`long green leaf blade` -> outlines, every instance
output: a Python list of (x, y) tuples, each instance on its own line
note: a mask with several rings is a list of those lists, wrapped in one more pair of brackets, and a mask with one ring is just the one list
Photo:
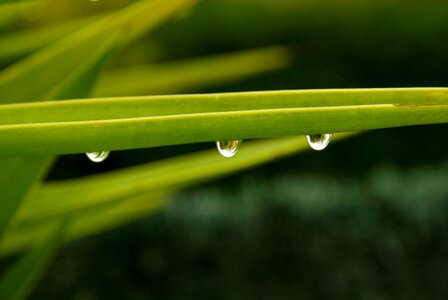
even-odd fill
[[(52, 157), (40, 156), (31, 156), (29, 157), (12, 157), (2, 158), (0, 162), (4, 167), (0, 173), (0, 186), (5, 192), (3, 196), (3, 206), (5, 207), (0, 216), (0, 238), (25, 199), (34, 186), (45, 176), (53, 161)], [(51, 99), (56, 99), (65, 97), (85, 97), (93, 83), (84, 86), (79, 82), (85, 78), (92, 80), (97, 76), (104, 62), (104, 57), (107, 57), (108, 43), (112, 39), (108, 37), (104, 42), (101, 39), (96, 41), (97, 48), (91, 57), (72, 70), (72, 72), (67, 78), (50, 89), (46, 98)], [(11, 177), (11, 170), (17, 173), (16, 176)], [(13, 153), (11, 156), (17, 155)]]
[[(105, 16), (98, 21), (51, 46), (40, 51), (7, 69), (0, 74), (0, 102), (9, 103), (42, 100), (48, 93), (50, 88), (61, 79), (78, 67), (78, 64), (95, 51), (102, 41), (112, 35), (120, 34), (116, 44), (123, 45), (131, 42), (149, 30), (153, 28), (180, 9), (184, 9), (193, 4), (195, 0), (174, 0), (169, 2), (158, 0), (156, 1), (139, 1), (128, 7), (113, 14)], [(51, 68), (52, 72), (47, 72), (42, 77), (42, 71), (47, 69)]]
[[(201, 183), (258, 165), (262, 163), (291, 155), (300, 151), (309, 149), (304, 137), (289, 138), (261, 141), (247, 142), (236, 157), (231, 160), (221, 157), (215, 150), (204, 151), (149, 164), (80, 179), (65, 181), (58, 183), (46, 184), (36, 191), (17, 216), (15, 222), (16, 226), (6, 235), (5, 242), (0, 248), (0, 253), (5, 254), (27, 247), (45, 233), (48, 221), (69, 215), (74, 218), (70, 226), (69, 235), (73, 238), (80, 237), (122, 224), (122, 221), (129, 222), (153, 210), (166, 199), (164, 195), (185, 187)], [(353, 134), (336, 135), (335, 140), (341, 140)], [(102, 226), (96, 229), (95, 220), (101, 219)], [(135, 199), (141, 199), (145, 203), (134, 204)], [(61, 196), (66, 201), (60, 202)]]
[[(0, 189), (2, 196), (0, 215), (0, 236), (2, 236), (22, 202), (33, 188), (28, 189), (24, 189), (23, 186), (27, 186), (32, 187), (36, 182), (40, 178), (46, 173), (50, 164), (47, 160), (41, 158), (31, 157), (19, 158), (6, 158), (1, 160), (3, 168), (9, 171), (7, 172), (0, 172)], [(26, 169), (22, 168), (26, 165)]]
[(67, 21), (62, 23), (53, 24), (35, 28), (27, 29), (19, 31), (15, 31), (6, 35), (0, 36), (0, 45), (3, 45), (0, 49), (0, 63), (6, 63), (18, 59), (53, 43), (59, 39), (71, 34), (90, 23), (93, 23), (98, 16), (91, 16), (85, 18)]
[[(215, 150), (186, 155), (140, 166), (92, 176), (84, 178), (53, 183), (47, 183), (34, 192), (30, 200), (17, 217), (17, 222), (24, 222), (63, 215), (117, 201), (142, 193), (158, 191), (170, 191), (174, 190), (209, 180), (263, 163), (309, 149), (304, 137), (292, 137), (294, 138), (279, 139), (264, 141), (246, 142), (238, 155), (231, 160), (221, 157)], [(338, 134), (332, 139), (336, 141), (341, 140), (354, 134)], [(57, 201), (64, 196), (64, 202)]]
[(310, 108), (385, 104), (406, 106), (434, 104), (448, 104), (448, 88), (388, 88), (386, 89), (347, 89), (313, 90), (299, 90), (256, 92), (179, 95), (135, 97), (107, 98), (80, 100), (74, 100), (4, 105), (0, 105), (0, 125), (81, 121), (141, 118), (146, 117), (194, 114), (216, 112), (229, 112), (259, 110), (297, 108)]
[[(1, 237), (17, 211), (26, 197), (32, 189), (46, 174), (52, 164), (52, 157), (39, 156), (39, 157), (32, 156), (30, 157), (10, 157), (0, 159), (0, 163), (5, 168), (0, 171), (0, 188), (5, 191), (2, 198), (4, 208), (0, 214), (0, 237)], [(86, 96), (83, 94), (88, 92), (93, 83), (83, 85), (81, 81), (87, 79), (93, 82), (101, 68), (107, 55), (108, 48), (100, 47), (95, 51), (96, 53), (83, 63), (66, 79), (54, 87), (52, 91), (47, 98), (78, 97)], [(16, 174), (11, 174), (12, 169)]]
[(12, 1), (0, 3), (0, 29), (4, 28), (24, 20), (27, 17), (34, 13), (38, 12), (42, 9), (44, 5), (43, 1)]
[[(27, 117), (28, 122), (36, 122), (32, 119), (34, 107), (54, 108), (53, 114), (46, 108), (47, 115), (39, 118), (39, 123), (31, 123), (0, 126), (0, 155), (28, 155), (77, 153), (95, 151), (99, 149), (116, 150), (234, 139), (264, 138), (310, 134), (359, 131), (404, 126), (444, 123), (448, 122), (448, 98), (446, 89), (437, 89), (397, 90), (367, 90), (364, 98), (361, 90), (349, 91), (340, 90), (270, 92), (198, 95), (148, 98), (118, 99), (71, 101), (61, 103), (31, 104), (24, 106), (15, 106), (9, 111), (18, 121), (23, 116)], [(354, 101), (359, 103), (374, 102), (387, 104), (345, 105)], [(310, 106), (313, 102), (325, 105), (337, 103), (335, 106)], [(112, 114), (116, 117), (109, 119), (99, 119)], [(95, 120), (85, 120), (86, 116), (94, 116)], [(386, 99), (381, 98), (382, 94), (391, 94)], [(177, 114), (164, 115), (177, 109)], [(183, 106), (173, 106), (173, 103), (183, 103)], [(74, 110), (72, 106), (78, 106), (80, 110)], [(133, 106), (131, 101), (136, 101), (137, 105)], [(128, 109), (122, 107), (127, 102)], [(53, 117), (58, 122), (50, 122)], [(146, 113), (151, 116), (141, 116)], [(76, 120), (81, 116), (83, 120)]]
[[(0, 74), (0, 88), (1, 102), (16, 102), (79, 97), (86, 97), (90, 90), (103, 64), (110, 53), (116, 47), (130, 42), (146, 31), (154, 27), (178, 10), (192, 4), (193, 0), (177, 0), (167, 3), (160, 0), (155, 1), (140, 1), (124, 9), (106, 17), (86, 28), (12, 66)], [(28, 176), (19, 176), (13, 185), (8, 185), (8, 180), (0, 181), (0, 187), (4, 187), (9, 190), (2, 200), (9, 209), (4, 211), (3, 218), (0, 229), (1, 234), (30, 189), (45, 173), (41, 166), (47, 166), (52, 158), (40, 157), (33, 161), (21, 158), (13, 158), (15, 168), (19, 170), (27, 170)], [(9, 169), (1, 169), (0, 178), (6, 178), (9, 174)], [(9, 165), (10, 158), (1, 158), (0, 165)], [(42, 76), (42, 70), (50, 69), (53, 71)], [(126, 29), (126, 35), (119, 35)], [(18, 153), (13, 153), (9, 156), (21, 155)]]
[(196, 89), (238, 80), (287, 67), (292, 62), (292, 54), (288, 48), (279, 46), (267, 48), (257, 49), (197, 58), (187, 60), (113, 70), (104, 73), (95, 88), (93, 96), (98, 97), (143, 95), (154, 94), (172, 94), (180, 92), (192, 91)]
[[(79, 213), (70, 223), (67, 229), (66, 238), (69, 240), (83, 237), (101, 232), (130, 222), (142, 217), (147, 214), (158, 209), (166, 203), (167, 199), (158, 194), (149, 193), (132, 197), (123, 202), (118, 202), (113, 205), (103, 207), (99, 210), (88, 211)], [(6, 242), (0, 249), (0, 255), (9, 254), (29, 247), (35, 242), (43, 239), (52, 226), (52, 222), (44, 222), (36, 226), (34, 225), (17, 227), (7, 235)]]

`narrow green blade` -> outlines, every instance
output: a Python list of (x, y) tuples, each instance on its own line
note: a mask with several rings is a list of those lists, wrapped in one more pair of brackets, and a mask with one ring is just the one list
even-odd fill
[[(51, 166), (53, 161), (53, 157), (39, 156), (40, 157), (31, 156), (29, 157), (9, 157), (0, 159), (0, 164), (4, 167), (0, 172), (0, 187), (4, 192), (2, 199), (4, 208), (0, 214), (0, 238), (13, 218), (17, 210), (25, 200), (27, 195), (38, 182), (44, 177)], [(98, 48), (94, 52), (91, 57), (82, 63), (64, 80), (53, 87), (51, 92), (46, 97), (50, 99), (56, 99), (66, 97), (85, 97), (89, 92), (96, 78), (111, 50), (110, 43), (111, 38), (108, 38), (97, 44)], [(11, 175), (11, 171), (15, 173)]]
[[(0, 64), (9, 63), (47, 46), (66, 36), (72, 34), (76, 31), (89, 24), (94, 22), (99, 16), (90, 16), (85, 18), (66, 21), (62, 23), (58, 23), (42, 26), (36, 28), (24, 29), (20, 31), (16, 31), (0, 36), (0, 45), (3, 45), (0, 49)], [(0, 8), (0, 16), (1, 14), (1, 6)]]
[[(30, 192), (37, 181), (39, 179), (43, 176), (50, 165), (47, 159), (40, 157), (21, 157), (17, 158), (4, 158), (0, 160), (3, 169), (8, 171), (0, 172), (0, 189), (2, 196), (0, 215), (0, 236), (2, 236), (22, 202)], [(31, 188), (26, 189), (22, 188), (26, 186)]]
[(293, 59), (291, 52), (287, 47), (273, 47), (249, 50), (223, 54), (206, 57), (202, 57), (160, 64), (149, 65), (113, 70), (104, 73), (100, 78), (93, 93), (94, 97), (125, 96), (157, 94), (173, 94), (181, 92), (186, 92), (239, 80), (285, 68), (290, 65)]
[(448, 123), (448, 96), (446, 88), (412, 88), (406, 89), (327, 90), (301, 91), (278, 91), (222, 94), (182, 95), (150, 97), (99, 99), (76, 101), (53, 102), (0, 107), (0, 114), (16, 123), (0, 125), (0, 156), (17, 154), (28, 155), (82, 153), (100, 149), (111, 150), (119, 150), (224, 140), (280, 137), (313, 134), (348, 132), (416, 125)]
[[(96, 22), (23, 60), (0, 73), (0, 103), (10, 103), (30, 101), (37, 101), (46, 99), (49, 92), (54, 85), (77, 69), (81, 63), (101, 46), (103, 42), (112, 36), (116, 36), (115, 47), (127, 44), (138, 38), (144, 33), (154, 28), (175, 13), (192, 5), (196, 0), (173, 0), (168, 2), (161, 0), (150, 1), (142, 0), (112, 14), (105, 16)], [(51, 72), (44, 71), (51, 70)]]
[[(47, 99), (55, 99), (79, 97), (87, 97), (104, 63), (117, 46), (131, 42), (145, 32), (155, 27), (176, 12), (192, 4), (194, 0), (178, 0), (167, 2), (160, 0), (154, 1), (140, 1), (100, 20), (53, 45), (46, 48), (7, 69), (0, 74), (0, 102), (7, 103), (37, 101)], [(8, 190), (2, 200), (9, 209), (4, 211), (3, 219), (0, 224), (0, 234), (2, 233), (32, 186), (41, 179), (45, 173), (41, 166), (48, 166), (52, 159), (43, 157), (35, 160), (23, 158), (6, 158), (0, 159), (0, 165), (14, 164), (15, 169), (23, 171), (17, 175), (14, 185), (9, 185), (8, 177), (10, 173), (9, 168), (1, 168), (0, 175), (3, 179), (0, 186)], [(44, 70), (51, 70), (51, 72), (45, 72), (43, 77)], [(18, 155), (14, 152), (11, 156)]]
[[(167, 195), (183, 188), (201, 183), (236, 172), (250, 168), (260, 164), (282, 158), (309, 149), (304, 137), (296, 137), (281, 139), (247, 142), (234, 159), (229, 160), (222, 157), (214, 150), (203, 151), (148, 164), (84, 178), (56, 183), (46, 184), (34, 193), (30, 200), (17, 216), (15, 227), (11, 229), (5, 237), (5, 242), (0, 248), (1, 256), (27, 247), (40, 238), (47, 228), (54, 220), (69, 215), (74, 219), (68, 231), (70, 238), (76, 238), (106, 230), (137, 219), (153, 211), (167, 200)], [(334, 140), (341, 140), (354, 134), (335, 135)], [(60, 198), (65, 198), (61, 203)]]
[(3, 2), (0, 2), (0, 29), (7, 28), (25, 19), (29, 16), (36, 12), (39, 12), (43, 7), (43, 1), (10, 1), (6, 2), (3, 0)]

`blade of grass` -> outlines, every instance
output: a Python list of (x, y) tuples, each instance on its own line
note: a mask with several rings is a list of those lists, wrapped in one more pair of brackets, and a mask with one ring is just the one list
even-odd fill
[[(6, 192), (3, 198), (4, 204), (8, 209), (2, 211), (0, 226), (0, 238), (14, 215), (24, 201), (32, 188), (45, 176), (53, 161), (52, 157), (41, 156), (39, 157), (18, 157), (4, 158), (0, 159), (0, 163), (5, 167), (0, 173), (1, 180), (0, 185)], [(88, 92), (87, 88), (92, 86), (83, 87), (79, 85), (79, 80), (84, 77), (91, 78), (98, 74), (104, 60), (102, 58), (108, 56), (103, 52), (109, 50), (104, 47), (99, 47), (91, 57), (91, 58), (80, 64), (79, 67), (74, 69), (72, 74), (65, 80), (60, 83), (55, 85), (50, 93), (47, 97), (55, 99), (65, 96), (74, 96), (82, 97), (84, 92)], [(11, 183), (10, 171), (13, 166), (17, 174)], [(104, 41), (98, 41), (102, 44), (95, 44), (98, 46), (109, 45), (105, 42), (112, 40), (109, 38)]]
[[(143, 193), (158, 191), (174, 191), (201, 182), (212, 180), (218, 177), (255, 166), (263, 163), (288, 156), (309, 149), (305, 137), (292, 138), (246, 142), (238, 155), (231, 160), (224, 159), (214, 150), (205, 151), (173, 158), (144, 165), (92, 176), (74, 180), (70, 180), (54, 183), (47, 183), (34, 192), (27, 203), (17, 215), (16, 223), (24, 223), (62, 216), (66, 214), (71, 215), (79, 211), (92, 208), (101, 208), (105, 204), (113, 203)], [(338, 134), (333, 139), (338, 141), (354, 135), (352, 134)], [(63, 202), (58, 200), (64, 198)]]
[(157, 96), (137, 97), (108, 98), (51, 102), (0, 105), (0, 125), (81, 121), (135, 118), (157, 116), (181, 115), (217, 112), (229, 112), (271, 109), (304, 108), (390, 104), (404, 105), (448, 104), (448, 88), (388, 88), (386, 89), (355, 89), (301, 90), (235, 93)]
[[(379, 97), (371, 97), (375, 92), (384, 93), (384, 89), (365, 91), (370, 96), (363, 99), (361, 91), (316, 91), (312, 92), (290, 91), (283, 94), (274, 92), (242, 93), (223, 95), (178, 96), (166, 99), (188, 100), (180, 111), (189, 110), (203, 111), (208, 108), (209, 112), (200, 112), (142, 117), (134, 117), (133, 113), (141, 114), (142, 110), (135, 112), (135, 108), (126, 112), (118, 111), (116, 107), (122, 107), (123, 99), (107, 100), (110, 105), (107, 112), (100, 100), (83, 100), (85, 106), (81, 110), (87, 110), (97, 118), (113, 113), (122, 115), (118, 119), (74, 121), (80, 112), (66, 108), (73, 106), (73, 101), (49, 104), (54, 108), (63, 108), (69, 122), (33, 123), (0, 126), (0, 155), (4, 156), (17, 154), (26, 155), (78, 153), (94, 151), (99, 149), (116, 150), (232, 139), (264, 138), (310, 134), (359, 131), (404, 126), (444, 123), (448, 122), (447, 89), (418, 89), (416, 94), (420, 96), (425, 95), (422, 99), (417, 98), (416, 103), (426, 101), (427, 104), (409, 104), (409, 91), (401, 89), (404, 93), (403, 100), (399, 99), (400, 93), (394, 93), (394, 99), (398, 104), (387, 104), (309, 107), (292, 107), (296, 98), (298, 103), (315, 101), (323, 103), (349, 99), (355, 94), (362, 98), (358, 102), (375, 99), (379, 104), (386, 101)], [(65, 118), (60, 114), (54, 115), (47, 110), (47, 118)], [(20, 118), (25, 106), (15, 110), (16, 119)], [(252, 101), (246, 101), (246, 110), (241, 110), (246, 96)], [(162, 107), (158, 112), (174, 109)], [(263, 105), (273, 107), (269, 109), (260, 109)], [(228, 99), (230, 108), (226, 107)], [(36, 107), (32, 104), (25, 107)], [(167, 101), (164, 105), (172, 104)], [(232, 110), (236, 107), (240, 110)], [(114, 106), (116, 100), (118, 105)]]
[[(0, 74), (0, 99), (2, 103), (7, 103), (41, 100), (48, 94), (49, 89), (62, 78), (66, 76), (97, 48), (97, 41), (119, 33), (117, 44), (123, 45), (131, 42), (176, 12), (193, 4), (195, 0), (175, 0), (168, 2), (160, 0), (154, 1), (140, 1), (113, 14), (108, 15), (84, 29), (29, 57), (7, 69)], [(45, 76), (41, 76), (43, 71), (51, 68), (52, 72), (46, 72)]]
[(51, 44), (59, 39), (71, 34), (90, 23), (93, 23), (99, 16), (90, 16), (85, 18), (67, 21), (60, 23), (47, 25), (40, 27), (16, 31), (0, 37), (0, 45), (3, 45), (0, 49), (0, 64), (2, 64), (15, 60)]
[[(0, 215), (0, 237), (2, 236), (6, 228), (11, 221), (14, 215), (18, 209), (25, 200), (30, 191), (47, 173), (51, 166), (53, 161), (52, 157), (40, 156), (42, 157), (18, 157), (4, 158), (0, 159), (0, 164), (5, 167), (0, 173), (0, 188), (6, 192), (2, 195), (5, 208)], [(67, 96), (85, 96), (81, 93), (87, 93), (88, 89), (91, 85), (82, 86), (80, 84), (84, 78), (93, 80), (99, 72), (104, 61), (103, 57), (107, 57), (108, 48), (100, 47), (76, 70), (65, 80), (55, 86), (50, 96), (55, 98)], [(15, 177), (11, 177), (11, 170), (17, 173)]]
[(109, 36), (105, 36), (104, 40), (101, 44), (97, 44), (98, 48), (91, 52), (89, 56), (74, 70), (67, 77), (63, 79), (52, 88), (51, 92), (47, 94), (46, 98), (51, 99), (58, 99), (82, 98), (88, 96), (91, 90), (95, 84), (96, 80), (107, 61), (114, 51), (115, 47), (116, 35), (112, 34)]
[(32, 0), (0, 0), (0, 5), (8, 3), (26, 2), (35, 2)]
[(26, 299), (42, 274), (45, 269), (49, 264), (62, 240), (66, 225), (59, 222), (58, 221), (56, 229), (52, 228), (48, 237), (44, 239), (42, 244), (33, 249), (18, 261), (0, 280), (0, 299), (17, 300)]
[[(0, 211), (0, 235), (1, 237), (7, 228), (20, 205), (33, 188), (38, 179), (42, 177), (47, 171), (50, 164), (47, 160), (31, 157), (26, 158), (12, 158), (2, 159), (2, 168), (8, 172), (0, 172), (0, 190), (2, 194), (2, 208)], [(23, 189), (24, 184), (31, 187), (28, 189)], [(25, 164), (27, 167), (25, 171), (22, 167)]]
[(155, 94), (173, 94), (177, 92), (191, 91), (196, 89), (237, 80), (287, 67), (292, 61), (292, 55), (288, 47), (272, 47), (217, 55), (155, 65), (141, 66), (104, 72), (95, 88), (93, 95), (98, 97), (111, 96), (125, 96)]
[[(79, 238), (94, 234), (120, 226), (140, 218), (148, 214), (157, 210), (167, 202), (166, 198), (162, 197), (160, 193), (150, 193), (131, 197), (124, 202), (118, 202), (99, 210), (82, 212), (72, 219), (66, 231), (65, 240), (70, 240)], [(29, 247), (38, 241), (43, 239), (51, 228), (53, 222), (45, 222), (35, 226), (19, 226), (10, 231), (5, 238), (6, 242), (0, 248), (0, 255), (7, 255)]]
[(14, 24), (15, 23), (21, 21), (27, 17), (35, 13), (40, 11), (44, 5), (43, 1), (13, 1), (9, 2), (0, 2), (0, 30)]
[[(137, 38), (144, 32), (154, 27), (174, 13), (192, 4), (193, 0), (178, 0), (167, 2), (160, 0), (155, 1), (140, 1), (118, 12), (103, 18), (90, 26), (12, 66), (0, 74), (0, 91), (1, 99), (7, 102), (15, 102), (67, 97), (85, 97), (92, 84), (86, 80), (91, 81), (99, 71), (101, 66), (105, 59), (116, 46), (128, 43)], [(40, 168), (30, 169), (28, 159), (22, 159), (21, 163), (15, 162), (17, 168), (29, 172), (29, 176), (19, 176), (13, 186), (8, 186), (9, 194), (20, 196), (3, 199), (6, 202), (11, 203), (8, 207), (19, 207), (24, 198), (19, 195), (26, 195), (28, 191), (44, 172)], [(47, 165), (49, 158), (40, 158), (33, 165)], [(42, 70), (50, 69), (53, 71), (41, 77)], [(0, 161), (2, 165), (8, 163), (7, 158)], [(9, 169), (2, 169), (1, 173), (8, 173)], [(13, 215), (9, 215), (4, 220), (10, 220)], [(94, 58), (85, 60), (85, 56)], [(122, 35), (123, 30), (126, 30), (126, 35)], [(13, 209), (7, 214), (14, 214)], [(61, 77), (66, 79), (61, 82)], [(118, 40), (113, 39), (120, 36)], [(4, 228), (0, 228), (1, 233)]]
[[(72, 238), (80, 237), (123, 224), (114, 219), (130, 222), (152, 211), (154, 206), (148, 202), (155, 201), (166, 201), (166, 193), (171, 193), (181, 188), (204, 182), (270, 161), (288, 156), (301, 151), (310, 149), (303, 136), (292, 138), (247, 142), (235, 158), (228, 160), (218, 155), (215, 150), (204, 151), (145, 165), (79, 179), (55, 183), (46, 184), (36, 191), (18, 215), (15, 221), (16, 226), (5, 236), (5, 242), (0, 248), (0, 254), (7, 254), (28, 247), (45, 233), (49, 222), (69, 214), (77, 225), (70, 232)], [(352, 134), (339, 134), (333, 138), (337, 141), (353, 135)], [(140, 199), (146, 199), (145, 202), (137, 205), (133, 202), (135, 198)], [(101, 219), (102, 226), (96, 229), (95, 221)], [(148, 206), (149, 210), (143, 209)], [(88, 219), (92, 221), (83, 222)]]

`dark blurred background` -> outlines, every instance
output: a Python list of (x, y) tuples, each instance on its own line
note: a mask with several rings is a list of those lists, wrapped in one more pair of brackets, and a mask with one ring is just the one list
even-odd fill
[[(306, 152), (193, 188), (173, 196), (171, 204), (141, 221), (106, 233), (70, 243), (62, 250), (49, 272), (32, 295), (34, 299), (448, 299), (448, 146), (448, 124), (373, 131), (340, 143), (331, 144), (322, 152)], [(350, 0), (208, 0), (163, 26), (141, 43), (125, 50), (111, 63), (110, 68), (146, 61), (160, 62), (273, 45), (287, 45), (294, 51), (294, 62), (289, 68), (237, 82), (189, 92), (216, 92), (285, 89), (398, 87), (421, 87), (446, 86), (448, 65), (448, 1)], [(92, 164), (80, 155), (61, 157), (48, 180), (65, 179), (124, 167), (212, 147), (212, 143), (116, 152), (101, 165)], [(85, 5), (108, 5), (106, 0)]]

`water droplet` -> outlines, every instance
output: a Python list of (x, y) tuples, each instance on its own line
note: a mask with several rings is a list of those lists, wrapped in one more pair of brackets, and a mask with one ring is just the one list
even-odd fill
[(102, 162), (109, 156), (110, 152), (108, 151), (99, 151), (97, 152), (87, 152), (86, 155), (92, 162), (98, 163)]
[(325, 149), (330, 142), (332, 137), (332, 134), (315, 134), (313, 135), (308, 135), (306, 136), (308, 143), (313, 150), (315, 150), (319, 151)]
[(225, 157), (229, 158), (235, 156), (238, 151), (239, 146), (242, 142), (242, 140), (227, 140), (223, 141), (218, 141), (216, 142), (217, 148), (220, 154)]

